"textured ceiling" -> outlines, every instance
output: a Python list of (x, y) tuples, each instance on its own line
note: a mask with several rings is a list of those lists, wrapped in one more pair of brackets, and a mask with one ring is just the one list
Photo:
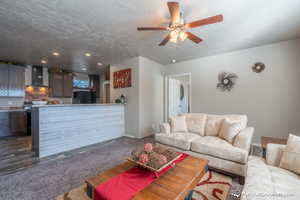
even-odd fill
[[(140, 55), (147, 57), (163, 64), (169, 64), (173, 58), (179, 61), (241, 49), (300, 37), (300, 0), (295, 0), (222, 0), (199, 0), (179, 1), (185, 18), (187, 22), (223, 13), (224, 22), (194, 29), (191, 31), (200, 37), (205, 41), (197, 45), (188, 40), (177, 44), (168, 44), (164, 47), (157, 46), (165, 35), (165, 32), (139, 32), (135, 30), (139, 26), (160, 26), (169, 24), (169, 13), (165, 0), (29, 0), (8, 0), (0, 2), (0, 59), (20, 61), (39, 65), (41, 59), (47, 59), (49, 66), (61, 66), (77, 70), (86, 65), (90, 72), (98, 71), (96, 65), (98, 61), (108, 64), (115, 64), (124, 59)], [(54, 50), (61, 54), (58, 58), (50, 55)], [(84, 56), (86, 52), (92, 53), (91, 57)]]

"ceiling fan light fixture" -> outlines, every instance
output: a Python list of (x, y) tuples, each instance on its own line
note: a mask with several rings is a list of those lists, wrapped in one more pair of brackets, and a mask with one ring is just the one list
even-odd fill
[(177, 43), (178, 40), (183, 41), (187, 39), (191, 40), (192, 41), (197, 44), (198, 44), (203, 41), (202, 39), (187, 30), (188, 29), (190, 29), (220, 22), (224, 21), (223, 20), (223, 15), (221, 14), (214, 16), (186, 23), (183, 14), (180, 10), (179, 2), (178, 2), (170, 1), (172, 2), (167, 2), (171, 19), (169, 25), (166, 27), (138, 27), (137, 30), (140, 31), (168, 31), (168, 35), (166, 35), (164, 39), (159, 44), (159, 46), (165, 46), (168, 42)]
[(181, 41), (183, 41), (187, 38), (187, 34), (183, 31), (182, 30), (179, 34), (179, 37)]
[(176, 43), (177, 43), (177, 41), (179, 33), (177, 30), (173, 30), (172, 32), (171, 30), (170, 37), (171, 37), (170, 40), (171, 42)]

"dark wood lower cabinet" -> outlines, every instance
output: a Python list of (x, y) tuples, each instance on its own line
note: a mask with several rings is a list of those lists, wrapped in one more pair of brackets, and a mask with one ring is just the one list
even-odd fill
[(10, 127), (9, 112), (0, 112), (0, 137), (4, 137), (11, 136)]
[(7, 137), (26, 136), (27, 134), (27, 119), (26, 114), (25, 112), (21, 112), (17, 111), (19, 112), (0, 112), (0, 128), (1, 126), (0, 133), (0, 138)]

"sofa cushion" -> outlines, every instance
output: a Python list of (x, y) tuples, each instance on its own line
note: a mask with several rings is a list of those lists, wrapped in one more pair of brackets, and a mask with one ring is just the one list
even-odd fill
[(296, 174), (284, 169), (277, 167), (267, 165), (270, 172), (271, 173), (272, 183), (274, 186), (276, 193), (281, 194), (287, 197), (282, 199), (288, 199), (292, 200), (295, 199), (299, 200), (300, 198), (300, 180), (298, 176)]
[(176, 116), (171, 118), (171, 131), (174, 132), (188, 132), (186, 122), (186, 117), (184, 116)]
[(267, 143), (266, 160), (267, 164), (273, 166), (279, 167), (283, 152), (286, 146), (286, 145), (277, 144), (269, 143), (268, 145)]
[(155, 134), (155, 140), (160, 143), (172, 146), (185, 150), (190, 150), (191, 145), (191, 141), (201, 137), (201, 136), (198, 135), (193, 133), (179, 132), (181, 133), (163, 134)]
[[(274, 190), (272, 182), (271, 174), (267, 167), (263, 158), (254, 156), (249, 156), (247, 166), (247, 170), (244, 188), (242, 193), (241, 200), (266, 200), (266, 196), (263, 194), (268, 195), (273, 194)], [(262, 196), (258, 195), (262, 194)]]
[(247, 127), (248, 119), (246, 115), (223, 115), (223, 116), (226, 120), (231, 122), (232, 123), (241, 123), (241, 128), (244, 129)]
[(249, 156), (247, 167), (247, 175), (244, 187), (242, 194), (241, 200), (261, 200), (270, 199), (274, 200), (285, 199), (293, 200), (299, 199), (300, 191), (300, 179), (296, 174), (284, 169), (277, 167), (267, 165), (264, 159), (260, 157), (253, 156)]
[(225, 119), (222, 124), (220, 129), (219, 136), (219, 137), (224, 139), (230, 143), (232, 144), (234, 140), (234, 139), (239, 133), (242, 129), (241, 123), (233, 123)]
[(228, 160), (239, 163), (244, 164), (247, 162), (248, 154), (249, 153), (245, 150), (235, 147), (231, 144), (224, 140), (220, 138), (212, 136), (206, 136), (193, 140), (191, 144), (191, 151), (192, 151), (213, 156), (223, 159)]
[(205, 136), (218, 136), (220, 128), (224, 119), (224, 117), (220, 115), (207, 115), (207, 117), (205, 129)]
[(189, 114), (184, 114), (185, 118), (186, 117), (187, 128), (189, 133), (190, 132), (195, 133), (200, 135), (203, 136), (205, 135), (205, 128), (206, 118), (206, 114), (198, 113), (187, 113)]
[(288, 138), (287, 144), (283, 152), (282, 157), (280, 163), (280, 167), (294, 172), (300, 174), (300, 137), (290, 134)]

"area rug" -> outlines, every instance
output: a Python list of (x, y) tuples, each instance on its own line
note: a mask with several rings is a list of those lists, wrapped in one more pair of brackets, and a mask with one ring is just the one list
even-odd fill
[(192, 200), (226, 200), (228, 196), (228, 194), (232, 185), (232, 178), (215, 172), (209, 171), (208, 171), (194, 189)]
[[(232, 178), (227, 176), (225, 176), (215, 172), (209, 171), (204, 176), (194, 189), (192, 200), (226, 200), (227, 197), (231, 186), (232, 184)], [(66, 193), (57, 197), (56, 200), (91, 200), (86, 194), (86, 186), (85, 184), (73, 189)]]

